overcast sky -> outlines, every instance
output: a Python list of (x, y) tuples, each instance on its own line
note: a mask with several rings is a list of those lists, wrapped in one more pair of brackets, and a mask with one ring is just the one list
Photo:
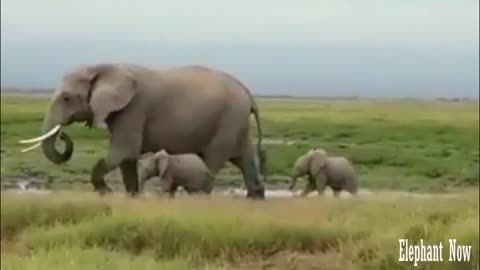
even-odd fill
[(152, 66), (167, 67), (188, 64), (202, 64), (226, 70), (245, 82), (256, 94), (280, 94), (334, 96), (454, 96), (478, 97), (479, 77), (479, 0), (324, 0), (247, 0), (237, 1), (215, 0), (41, 0), (1, 0), (1, 87), (55, 87), (62, 73), (76, 65), (108, 61), (137, 63)]

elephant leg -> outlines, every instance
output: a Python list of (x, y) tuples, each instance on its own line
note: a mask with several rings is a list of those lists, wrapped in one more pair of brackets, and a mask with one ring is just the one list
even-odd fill
[(248, 140), (247, 147), (245, 147), (243, 152), (240, 157), (230, 159), (230, 162), (236, 166), (241, 172), (244, 179), (247, 190), (247, 198), (252, 198), (265, 199), (265, 190), (261, 175), (259, 166), (255, 159), (255, 154), (250, 140)]
[(173, 183), (172, 186), (171, 184), (167, 191), (169, 194), (169, 198), (173, 199), (175, 196), (175, 194), (178, 188), (178, 185)]
[(212, 191), (214, 186), (214, 181), (215, 179), (212, 174), (208, 174), (204, 183), (201, 188), (202, 191), (207, 194), (211, 194)]
[(96, 163), (92, 170), (91, 177), (91, 182), (94, 186), (94, 190), (102, 195), (113, 190), (105, 183), (104, 176), (108, 173), (120, 166), (120, 167), (126, 190), (134, 195), (138, 192), (138, 179), (136, 164), (136, 160), (121, 161), (123, 160), (117, 156), (110, 154), (107, 158), (101, 159)]
[(133, 159), (135, 160), (125, 160), (120, 164), (120, 168), (125, 187), (126, 191), (132, 195), (133, 196), (135, 196), (139, 191), (138, 175), (137, 164), (137, 160)]
[(139, 193), (138, 174), (138, 169), (137, 165), (142, 145), (142, 130), (143, 121), (141, 117), (135, 118), (136, 122), (131, 119), (136, 115), (129, 114), (124, 111), (111, 120), (109, 124), (109, 129), (111, 134), (110, 149), (107, 159), (109, 166), (115, 168), (120, 166), (122, 177), (125, 189), (130, 195), (134, 196)]
[[(146, 182), (150, 180), (150, 178), (140, 178), (140, 175), (139, 177), (139, 191), (144, 192), (145, 192), (145, 186)], [(122, 176), (123, 178), (123, 175)]]
[(118, 166), (118, 163), (107, 158), (104, 158), (97, 161), (92, 170), (90, 180), (93, 186), (95, 191), (103, 195), (108, 192), (112, 191), (105, 182), (104, 177), (106, 174), (114, 169)]
[(167, 193), (169, 198), (174, 198), (179, 185), (178, 185), (176, 181), (172, 175), (170, 170), (168, 168), (165, 173), (161, 179), (162, 190), (164, 194)]
[(253, 161), (247, 157), (242, 157), (238, 158), (233, 158), (229, 161), (238, 168), (241, 172), (244, 179), (247, 190), (247, 198), (253, 198), (257, 197), (264, 198), (264, 191), (263, 187), (260, 183), (260, 178), (255, 172), (255, 166)]
[[(111, 141), (110, 150), (106, 158), (101, 159), (97, 161), (92, 170), (91, 175), (91, 182), (94, 187), (94, 190), (98, 192), (102, 195), (108, 192), (111, 192), (111, 190), (105, 182), (104, 177), (106, 174), (119, 167), (126, 158), (127, 156), (125, 150), (119, 147), (122, 144), (116, 144), (114, 139), (116, 134), (114, 134)], [(136, 167), (134, 171), (137, 171)]]
[(316, 175), (318, 176), (309, 176), (311, 177), (311, 181), (314, 181), (316, 188), (317, 191), (319, 196), (323, 196), (326, 188), (326, 181), (325, 177), (321, 175)]

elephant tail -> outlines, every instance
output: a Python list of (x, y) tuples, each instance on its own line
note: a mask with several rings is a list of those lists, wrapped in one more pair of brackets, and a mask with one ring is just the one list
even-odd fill
[(266, 179), (266, 158), (267, 158), (265, 149), (263, 149), (262, 144), (262, 142), (263, 134), (259, 115), (259, 111), (256, 102), (254, 101), (252, 96), (250, 94), (250, 96), (252, 100), (251, 112), (254, 116), (257, 128), (257, 135), (258, 139), (257, 144), (257, 153), (259, 161), (260, 172), (264, 178), (264, 182)]

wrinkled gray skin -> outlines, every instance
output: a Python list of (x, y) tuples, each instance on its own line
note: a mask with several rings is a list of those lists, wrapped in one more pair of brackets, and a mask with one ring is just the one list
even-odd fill
[[(239, 168), (242, 174), (248, 191), (246, 197), (264, 199), (265, 162), (266, 156), (261, 144), (262, 135), (257, 106), (248, 89), (237, 79), (226, 73), (200, 66), (188, 66), (164, 70), (157, 70), (129, 64), (99, 64), (78, 67), (64, 75), (60, 85), (52, 99), (50, 107), (45, 117), (43, 131), (45, 133), (57, 125), (65, 126), (75, 122), (85, 122), (88, 127), (107, 128), (110, 134), (110, 148), (106, 157), (98, 160), (91, 172), (91, 183), (100, 194), (111, 191), (104, 180), (104, 175), (116, 168), (120, 167), (126, 191), (133, 195), (139, 191), (137, 165), (137, 161), (141, 154), (165, 149), (171, 154), (194, 153), (199, 155), (214, 175), (229, 161)], [(41, 146), (46, 157), (54, 163), (63, 163), (69, 160), (73, 152), (73, 142), (66, 133), (59, 131), (54, 135), (43, 141)], [(256, 151), (249, 136), (249, 117), (252, 112), (255, 117), (259, 138)], [(62, 152), (54, 146), (58, 137), (65, 142), (65, 148)]]
[(291, 184), (289, 188), (291, 191), (296, 184), (297, 178), (303, 176), (308, 176), (308, 183), (303, 191), (302, 190), (301, 196), (306, 196), (310, 193), (316, 190), (321, 197), (324, 193), (326, 186), (330, 186), (333, 190), (334, 196), (338, 196), (341, 191), (344, 190), (349, 192), (353, 195), (357, 195), (358, 185), (358, 180), (353, 167), (350, 161), (343, 157), (328, 157), (326, 151), (322, 149), (311, 149), (305, 154), (297, 159), (291, 173)]
[(140, 190), (144, 190), (145, 182), (154, 177), (159, 177), (161, 182), (162, 192), (169, 193), (170, 197), (174, 197), (176, 191), (179, 186), (184, 188), (189, 194), (196, 193), (201, 193), (210, 194), (212, 191), (215, 179), (201, 158), (194, 154), (186, 154), (170, 155), (164, 150), (163, 150), (146, 157), (139, 161), (139, 172)]

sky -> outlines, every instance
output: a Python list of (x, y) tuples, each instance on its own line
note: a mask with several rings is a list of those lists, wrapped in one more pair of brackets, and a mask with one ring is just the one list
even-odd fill
[(199, 64), (227, 71), (243, 81), (255, 94), (272, 95), (389, 97), (479, 97), (479, 0), (473, 0), (301, 0), (247, 0), (237, 1), (215, 0), (41, 0), (1, 0), (1, 86), (23, 88), (52, 88), (57, 86), (63, 73), (77, 65), (105, 62), (129, 62), (153, 67), (168, 68), (182, 65)]

